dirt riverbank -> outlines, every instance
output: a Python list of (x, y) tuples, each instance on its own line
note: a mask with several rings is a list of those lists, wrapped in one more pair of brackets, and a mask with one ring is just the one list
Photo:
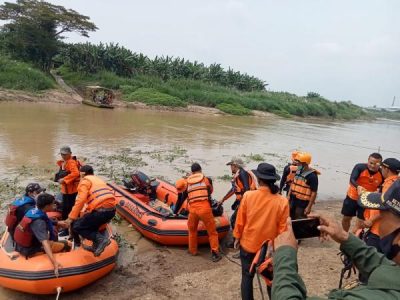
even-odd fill
[[(145, 239), (130, 226), (125, 221), (115, 226), (122, 238), (122, 246), (120, 250), (118, 266), (112, 273), (95, 283), (78, 291), (67, 294), (62, 294), (61, 299), (107, 299), (111, 297), (118, 299), (240, 299), (240, 266), (233, 262), (240, 262), (231, 258), (233, 251), (225, 249), (226, 256), (218, 263), (211, 263), (208, 247), (203, 247), (200, 251), (200, 255), (195, 257), (188, 255), (185, 247), (166, 247), (155, 244)], [(308, 294), (322, 296), (338, 285), (339, 276), (342, 265), (337, 255), (338, 251), (338, 245), (332, 242), (322, 244), (316, 239), (304, 240), (299, 249), (299, 272), (307, 286)], [(318, 202), (315, 209), (329, 214), (339, 218), (341, 205), (340, 201)], [(55, 296), (36, 297), (12, 291), (0, 289), (0, 299), (14, 299), (18, 300), (35, 299), (53, 299)], [(261, 299), (256, 279), (254, 282), (254, 292), (256, 299)]]

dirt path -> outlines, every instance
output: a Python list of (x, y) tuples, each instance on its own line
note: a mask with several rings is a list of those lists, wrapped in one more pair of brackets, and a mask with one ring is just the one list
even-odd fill
[[(240, 299), (240, 266), (232, 262), (241, 262), (230, 258), (234, 252), (225, 249), (226, 256), (218, 263), (211, 262), (208, 247), (201, 247), (199, 256), (193, 257), (188, 255), (185, 247), (167, 247), (158, 245), (144, 238), (125, 222), (121, 222), (116, 229), (123, 238), (123, 244), (120, 250), (118, 266), (111, 274), (91, 285), (73, 293), (63, 294), (60, 299), (108, 299), (112, 298), (117, 299), (189, 299), (193, 300), (216, 299)], [(307, 286), (309, 295), (317, 295), (322, 296), (338, 285), (339, 276), (342, 265), (337, 255), (339, 246), (333, 242), (322, 244), (316, 239), (311, 239), (302, 242), (299, 251), (299, 272)], [(34, 297), (21, 293), (0, 289), (0, 299), (14, 299), (18, 300), (35, 299), (54, 299), (54, 296)], [(321, 202), (316, 205), (316, 210), (322, 210), (339, 218), (341, 202)], [(261, 299), (256, 280), (254, 280), (254, 292), (256, 299)]]

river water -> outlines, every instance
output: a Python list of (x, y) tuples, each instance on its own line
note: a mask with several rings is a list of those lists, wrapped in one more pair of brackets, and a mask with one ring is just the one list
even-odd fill
[(229, 168), (225, 164), (233, 155), (242, 157), (246, 162), (246, 168), (255, 168), (259, 162), (255, 158), (274, 164), (280, 173), (289, 159), (292, 150), (299, 149), (311, 152), (313, 157), (312, 165), (321, 171), (318, 200), (342, 199), (345, 194), (350, 172), (355, 163), (366, 161), (369, 154), (379, 150), (384, 157), (400, 157), (400, 123), (391, 121), (349, 122), (335, 122), (316, 120), (295, 121), (273, 117), (242, 117), (176, 112), (164, 112), (128, 109), (105, 110), (83, 105), (63, 105), (57, 104), (0, 102), (0, 179), (11, 178), (23, 166), (38, 168), (54, 169), (60, 146), (70, 145), (75, 155), (86, 158), (89, 162), (99, 166), (100, 160), (122, 151), (133, 151), (134, 155), (144, 155), (145, 166), (139, 168), (153, 176), (160, 176), (173, 182), (188, 169), (193, 161), (199, 161), (205, 173), (215, 179), (215, 198), (220, 198), (229, 189), (229, 182), (219, 177), (230, 174)]

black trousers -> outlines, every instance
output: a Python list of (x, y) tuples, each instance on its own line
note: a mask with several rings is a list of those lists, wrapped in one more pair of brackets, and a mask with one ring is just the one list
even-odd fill
[[(251, 274), (250, 272), (250, 268), (253, 260), (256, 254), (257, 253), (252, 253), (245, 251), (241, 246), (240, 251), (240, 255), (242, 271), (241, 286), (241, 294), (242, 300), (252, 300), (254, 299), (253, 292), (253, 279), (255, 274)], [(271, 288), (267, 286), (267, 291), (269, 298), (270, 300), (271, 298)]]
[(309, 203), (308, 201), (299, 200), (299, 199), (292, 197), (291, 197), (289, 201), (290, 209), (290, 216), (292, 220), (299, 219), (307, 218), (305, 214), (305, 210)]
[(62, 204), (62, 219), (65, 220), (67, 219), (70, 212), (71, 212), (72, 208), (75, 204), (75, 200), (77, 195), (77, 193), (73, 193), (75, 194), (62, 194), (63, 201)]
[(95, 211), (87, 214), (73, 222), (72, 227), (74, 235), (78, 234), (87, 239), (93, 241), (96, 239), (96, 235), (99, 233), (98, 230), (100, 226), (109, 222), (115, 215), (115, 210), (109, 211)]

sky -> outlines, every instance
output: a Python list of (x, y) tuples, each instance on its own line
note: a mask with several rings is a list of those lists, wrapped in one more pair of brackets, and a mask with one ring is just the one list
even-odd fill
[(219, 63), (225, 68), (231, 67), (235, 70), (255, 76), (268, 83), (267, 90), (285, 91), (305, 96), (309, 91), (316, 92), (330, 100), (349, 100), (359, 105), (387, 107), (391, 105), (394, 95), (397, 99), (396, 105), (400, 105), (400, 1), (396, 0), (251, 0), (244, 1), (234, 0), (148, 0), (144, 1), (100, 0), (48, 0), (48, 2), (65, 6), (89, 17), (100, 28), (87, 39), (74, 34), (68, 34), (67, 42), (114, 42), (153, 58), (157, 55), (166, 55), (199, 61), (206, 64)]

